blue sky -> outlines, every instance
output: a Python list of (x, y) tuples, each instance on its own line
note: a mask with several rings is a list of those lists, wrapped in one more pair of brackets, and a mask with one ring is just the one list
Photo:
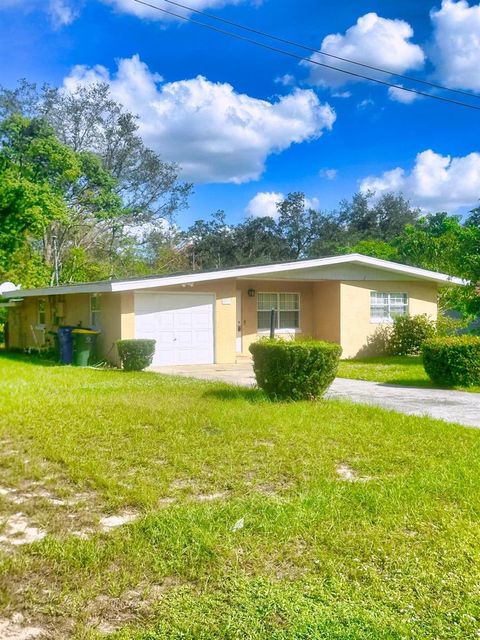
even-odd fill
[[(389, 95), (387, 88), (364, 82), (350, 82), (343, 76), (325, 74), (286, 57), (174, 20), (164, 20), (159, 12), (146, 12), (131, 0), (47, 0), (0, 0), (1, 56), (0, 84), (13, 87), (19, 78), (68, 86), (101, 78), (110, 82), (115, 97), (140, 116), (144, 140), (168, 159), (176, 159), (185, 169), (185, 176), (196, 184), (189, 209), (178, 214), (182, 226), (222, 208), (232, 223), (247, 215), (273, 212), (276, 198), (293, 190), (302, 190), (316, 207), (330, 209), (359, 189), (374, 188), (378, 194), (390, 189), (404, 192), (415, 204), (427, 210), (445, 210), (462, 213), (475, 206), (480, 196), (480, 112), (425, 99), (408, 100), (408, 94)], [(444, 84), (480, 95), (480, 5), (464, 0), (401, 0), (340, 2), (331, 0), (252, 1), (191, 0), (190, 4), (220, 16), (327, 51)], [(480, 99), (456, 97), (480, 105)]]

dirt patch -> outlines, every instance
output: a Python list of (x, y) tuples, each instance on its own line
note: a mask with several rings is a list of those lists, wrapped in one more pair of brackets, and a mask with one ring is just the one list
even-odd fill
[(101, 518), (99, 523), (102, 531), (107, 532), (113, 529), (124, 525), (134, 521), (139, 518), (139, 513), (131, 511), (125, 511), (119, 514), (109, 516), (105, 516)]
[(200, 502), (208, 502), (217, 500), (225, 498), (229, 495), (228, 494), (227, 492), (215, 492), (217, 493), (205, 494), (198, 494), (194, 496), (195, 500), (199, 501)]
[(23, 614), (15, 614), (9, 619), (0, 619), (0, 638), (3, 640), (32, 640), (35, 638), (46, 638), (45, 631), (38, 627), (29, 626), (25, 625)]
[(46, 536), (46, 532), (38, 528), (31, 525), (25, 514), (19, 512), (11, 516), (5, 521), (4, 532), (0, 537), (0, 544), (13, 545), (18, 546), (16, 545), (30, 544), (41, 540)]
[(197, 484), (195, 480), (186, 478), (182, 479), (177, 479), (172, 482), (170, 486), (170, 490), (184, 490), (188, 489), (192, 490), (196, 488)]
[(279, 489), (281, 486), (274, 483), (261, 483), (259, 484), (254, 484), (253, 490), (265, 496), (273, 498), (279, 498)]
[(46, 489), (42, 483), (34, 481), (30, 483), (22, 488), (13, 488), (0, 486), (0, 496), (2, 496), (11, 503), (16, 504), (23, 504), (35, 500), (44, 500), (55, 506), (73, 506), (86, 501), (90, 502), (97, 496), (93, 493), (81, 492), (78, 493), (72, 492), (66, 498), (62, 498), (50, 491)]
[(367, 482), (373, 479), (372, 477), (368, 476), (362, 476), (357, 473), (352, 467), (345, 463), (341, 463), (336, 466), (336, 471), (341, 480), (348, 482)]
[(146, 619), (152, 606), (157, 600), (162, 598), (168, 590), (182, 585), (177, 578), (166, 578), (162, 583), (151, 585), (144, 583), (140, 584), (117, 597), (102, 594), (96, 597), (90, 604), (88, 608), (89, 619), (88, 626), (94, 628), (101, 633), (107, 634), (115, 632), (118, 628), (141, 618)]
[(175, 498), (171, 497), (163, 497), (158, 500), (158, 504), (163, 507), (173, 504), (177, 501)]
[(271, 448), (275, 447), (275, 443), (272, 442), (267, 440), (257, 440), (253, 443), (257, 446), (265, 447), (267, 448)]

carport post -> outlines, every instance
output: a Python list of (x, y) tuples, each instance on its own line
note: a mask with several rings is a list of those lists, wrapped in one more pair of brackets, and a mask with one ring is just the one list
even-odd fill
[(270, 339), (274, 339), (275, 335), (275, 309), (271, 309), (270, 324)]

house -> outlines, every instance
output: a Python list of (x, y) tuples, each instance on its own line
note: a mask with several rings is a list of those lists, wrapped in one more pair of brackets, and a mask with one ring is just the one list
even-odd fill
[(119, 363), (114, 341), (129, 338), (153, 338), (157, 341), (153, 365), (233, 363), (249, 356), (248, 346), (259, 337), (270, 334), (271, 310), (275, 309), (276, 335), (289, 337), (308, 336), (341, 344), (344, 357), (356, 357), (380, 324), (390, 322), (398, 314), (425, 314), (436, 319), (438, 287), (442, 285), (463, 285), (462, 280), (442, 274), (357, 254), (341, 256), (265, 265), (248, 266), (214, 271), (113, 280), (6, 292), (5, 297), (9, 298), (9, 346), (20, 348), (36, 347), (44, 342), (50, 331), (61, 325), (78, 325), (99, 329), (99, 355), (113, 363)]

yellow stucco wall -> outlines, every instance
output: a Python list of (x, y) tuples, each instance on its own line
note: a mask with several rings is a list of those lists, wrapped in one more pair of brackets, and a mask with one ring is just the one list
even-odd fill
[[(236, 288), (234, 280), (224, 280), (212, 283), (199, 283), (192, 287), (172, 287), (152, 288), (147, 291), (156, 291), (164, 293), (211, 293), (215, 298), (214, 312), (215, 332), (215, 362), (220, 363), (234, 363), (236, 358), (235, 348), (236, 328)], [(123, 292), (122, 296), (121, 329), (122, 339), (135, 338), (134, 292)]]
[[(284, 333), (277, 331), (276, 335), (284, 335), (290, 337), (297, 335), (313, 337), (315, 329), (314, 320), (313, 283), (309, 282), (279, 281), (253, 280), (244, 280), (236, 282), (236, 289), (241, 293), (242, 301), (242, 356), (250, 356), (249, 348), (250, 344), (263, 336), (268, 335), (268, 332), (258, 333), (257, 328), (257, 293), (300, 293), (300, 312), (299, 316), (300, 330), (297, 334)], [(254, 289), (256, 293), (254, 297), (248, 297), (248, 289)]]
[(340, 343), (340, 283), (335, 281), (320, 281), (313, 284), (313, 308), (314, 328), (313, 337), (317, 339), (322, 340)]
[(114, 343), (121, 338), (121, 295), (112, 293), (104, 293), (100, 295), (100, 326), (96, 327), (101, 331), (98, 337), (98, 345), (97, 354), (110, 363), (117, 366), (119, 362), (117, 350)]
[[(238, 357), (249, 356), (248, 346), (261, 336), (257, 330), (257, 293), (262, 292), (288, 292), (300, 294), (300, 330), (297, 335), (338, 342), (343, 346), (343, 357), (356, 357), (379, 325), (370, 321), (370, 291), (395, 292), (406, 292), (409, 296), (409, 314), (414, 315), (425, 313), (435, 319), (437, 314), (437, 287), (434, 283), (389, 281), (323, 281), (311, 282), (225, 279), (217, 282), (197, 284), (192, 287), (169, 287), (157, 289), (162, 292), (197, 292), (212, 293), (215, 297), (215, 359), (217, 363), (234, 363)], [(99, 339), (99, 355), (118, 365), (118, 357), (114, 344), (116, 339), (135, 338), (134, 291), (118, 293), (105, 293), (100, 295), (101, 317), (101, 335)], [(10, 346), (24, 348), (37, 346), (32, 331), (38, 321), (38, 298), (27, 298), (9, 314)], [(53, 328), (52, 324), (57, 302), (62, 302), (64, 313), (61, 324), (77, 325), (81, 322), (84, 327), (90, 326), (90, 294), (72, 294), (60, 297), (52, 296), (46, 298), (47, 321), (46, 332)], [(237, 326), (237, 296), (241, 297), (242, 350), (237, 355), (236, 348)], [(248, 289), (255, 289), (255, 297), (248, 297)]]
[[(18, 308), (13, 309), (9, 314), (9, 347), (25, 349), (38, 347), (44, 345), (44, 338), (53, 342), (49, 335), (49, 331), (54, 331), (59, 327), (54, 324), (55, 317), (61, 309), (63, 313), (59, 321), (59, 325), (67, 325), (76, 326), (80, 324), (84, 327), (90, 327), (90, 294), (70, 294), (72, 295), (25, 298)], [(118, 294), (105, 293), (100, 295), (101, 314), (98, 352), (101, 357), (109, 356), (108, 359), (114, 363), (116, 362), (116, 353), (112, 346), (115, 341), (121, 337), (120, 326), (121, 317), (120, 312), (120, 298)], [(38, 308), (39, 300), (44, 300), (46, 304), (46, 322), (44, 331), (38, 330)]]
[(352, 281), (340, 283), (341, 293), (340, 305), (341, 311), (341, 337), (340, 341), (343, 351), (343, 358), (356, 357), (366, 345), (368, 337), (372, 335), (379, 326), (378, 322), (373, 324), (370, 319), (370, 295), (371, 291), (388, 292), (396, 292), (407, 293), (409, 297), (409, 315), (427, 314), (432, 320), (437, 318), (437, 300), (438, 292), (436, 284), (427, 282), (371, 281), (365, 282)]

